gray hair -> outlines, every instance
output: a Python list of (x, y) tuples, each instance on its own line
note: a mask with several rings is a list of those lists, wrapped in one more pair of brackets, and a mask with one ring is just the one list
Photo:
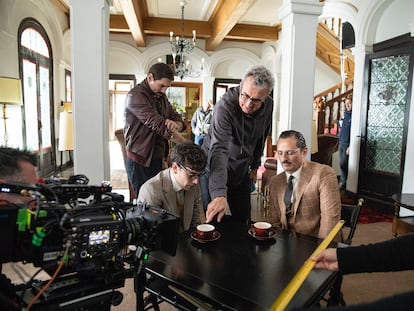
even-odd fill
[(275, 82), (274, 83), (274, 78), (271, 72), (265, 66), (259, 65), (253, 67), (248, 70), (243, 79), (242, 83), (242, 85), (244, 80), (248, 77), (253, 77), (254, 83), (257, 87), (262, 88), (266, 88), (269, 90), (269, 94), (272, 90)]

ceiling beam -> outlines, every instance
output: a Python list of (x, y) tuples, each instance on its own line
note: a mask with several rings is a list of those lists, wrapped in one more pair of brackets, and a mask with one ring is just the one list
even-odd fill
[(53, 1), (58, 8), (66, 14), (69, 14), (69, 7), (65, 0), (53, 0)]
[(232, 29), (240, 20), (246, 13), (251, 5), (256, 1), (254, 0), (219, 0), (211, 17), (209, 21), (211, 25), (212, 29), (211, 37), (206, 41), (206, 50), (213, 50), (222, 42)]
[(236, 24), (233, 28), (224, 39), (240, 40), (244, 41), (261, 42), (278, 41), (279, 37), (279, 33), (281, 30), (281, 25), (276, 26), (274, 27), (253, 25), (241, 24)]
[(110, 23), (109, 28), (110, 32), (121, 33), (131, 33), (131, 32), (126, 21), (124, 16), (122, 15), (115, 15), (111, 14), (110, 17)]
[[(181, 20), (175, 19), (163, 18), (147, 17), (144, 22), (144, 30), (146, 34), (153, 35), (160, 35), (169, 37), (170, 30), (174, 32), (174, 36), (181, 36)], [(197, 33), (197, 38), (209, 38), (211, 35), (211, 28), (208, 22), (199, 21), (191, 20), (184, 20), (184, 37), (192, 37), (192, 30), (196, 29)]]
[(142, 0), (118, 0), (120, 4), (123, 11), (124, 16), (130, 30), (135, 42), (138, 47), (145, 47), (146, 45), (145, 35), (143, 27), (143, 22), (144, 18), (147, 14), (146, 2)]
[[(233, 28), (224, 38), (226, 40), (236, 40), (250, 42), (261, 42), (278, 41), (278, 35), (281, 29), (281, 25), (273, 27), (244, 24), (236, 24)], [(169, 32), (172, 31), (177, 35), (181, 35), (181, 21), (177, 19), (160, 18), (152, 17), (144, 18), (144, 33), (147, 35), (156, 35), (169, 37)], [(192, 37), (192, 31), (194, 28), (197, 32), (197, 38), (208, 39), (212, 36), (212, 26), (207, 22), (191, 20), (184, 20), (184, 37)], [(110, 15), (110, 32), (126, 33), (130, 32), (127, 22), (122, 15)]]

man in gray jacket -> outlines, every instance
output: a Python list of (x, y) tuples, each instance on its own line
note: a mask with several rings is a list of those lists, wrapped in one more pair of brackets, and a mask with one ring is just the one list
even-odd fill
[(201, 146), (203, 142), (205, 136), (208, 132), (212, 117), (212, 113), (213, 104), (211, 98), (203, 103), (201, 107), (200, 107), (195, 111), (191, 120), (191, 128), (194, 135), (194, 143)]
[(171, 167), (162, 171), (155, 176), (144, 183), (141, 188), (138, 197), (138, 202), (145, 202), (151, 205), (167, 210), (180, 218), (180, 231), (187, 231), (192, 228), (201, 223), (204, 218), (202, 215), (202, 206), (200, 196), (199, 184), (198, 184), (200, 176), (204, 173), (207, 158), (200, 146), (188, 141), (175, 145), (171, 152)]
[(204, 210), (206, 210), (206, 221), (210, 222), (216, 215), (219, 222), (229, 208), (233, 217), (243, 221), (248, 221), (251, 217), (251, 210), (250, 197), (251, 183), (256, 183), (257, 170), (260, 165), (266, 138), (270, 132), (272, 121), (273, 101), (270, 96), (274, 83), (274, 79), (270, 71), (263, 66), (257, 66), (252, 68), (247, 72), (239, 86), (229, 89), (215, 105), (213, 116), (209, 131), (204, 140), (202, 148), (208, 156), (207, 172), (200, 180)]

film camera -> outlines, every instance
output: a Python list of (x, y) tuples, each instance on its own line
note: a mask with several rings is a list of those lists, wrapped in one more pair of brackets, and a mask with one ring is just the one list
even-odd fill
[(151, 250), (162, 250), (170, 254), (175, 255), (179, 222), (179, 218), (162, 209), (144, 204), (135, 205), (123, 202), (123, 197), (113, 192), (110, 185), (91, 186), (86, 184), (68, 184), (57, 180), (33, 187), (17, 184), (0, 184), (0, 192), (28, 196), (34, 199), (26, 205), (0, 201), (0, 263), (17, 262), (31, 263), (47, 272), (51, 278), (43, 282), (33, 278), (24, 284), (12, 285), (15, 293), (10, 299), (1, 291), (5, 288), (0, 282), (0, 306), (10, 306), (10, 310), (109, 310), (111, 305), (119, 304), (122, 300), (122, 294), (115, 289), (123, 287), (126, 279), (134, 277), (140, 273), (144, 262)]

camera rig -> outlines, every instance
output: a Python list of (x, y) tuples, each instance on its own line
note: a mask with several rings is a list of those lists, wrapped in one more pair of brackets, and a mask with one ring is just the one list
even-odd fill
[(33, 198), (31, 202), (25, 204), (0, 201), (0, 263), (16, 262), (31, 263), (45, 271), (52, 277), (46, 281), (38, 281), (33, 278), (26, 283), (13, 285), (12, 296), (6, 294), (10, 289), (2, 293), (3, 287), (0, 281), (0, 305), (10, 305), (10, 310), (109, 310), (111, 305), (119, 304), (122, 300), (122, 294), (115, 289), (123, 287), (126, 279), (138, 276), (145, 260), (151, 250), (162, 250), (175, 256), (179, 223), (179, 218), (159, 208), (140, 203), (136, 205), (124, 202), (122, 196), (112, 192), (111, 185), (104, 183), (98, 187), (85, 184), (71, 184), (55, 180), (35, 187), (14, 183), (0, 184), (0, 193), (16, 194)]

